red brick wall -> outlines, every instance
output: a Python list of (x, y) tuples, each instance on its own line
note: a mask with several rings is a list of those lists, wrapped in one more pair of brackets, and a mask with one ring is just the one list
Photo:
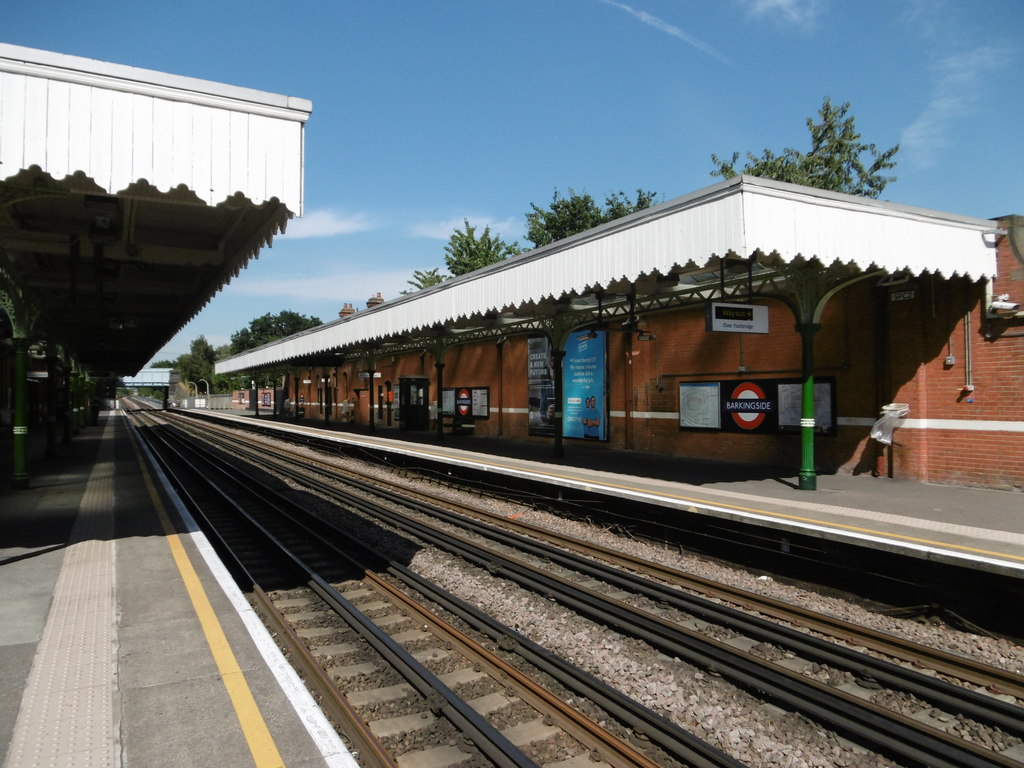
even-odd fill
[[(1024, 489), (1024, 432), (994, 429), (984, 422), (1021, 423), (1024, 382), (1024, 321), (986, 318), (985, 286), (957, 276), (926, 275), (889, 287), (872, 278), (848, 286), (829, 300), (815, 338), (814, 361), (815, 376), (836, 378), (837, 436), (816, 436), (815, 457), (819, 472), (879, 472), (927, 481), (1015, 489)], [(801, 440), (797, 434), (743, 434), (678, 428), (678, 384), (682, 381), (799, 378), (801, 367), (801, 340), (792, 311), (780, 301), (768, 301), (770, 334), (706, 333), (703, 306), (646, 316), (643, 323), (657, 338), (648, 342), (620, 333), (608, 333), (609, 448), (789, 467), (795, 472), (801, 464)], [(499, 346), (493, 340), (446, 350), (443, 386), (489, 387), (490, 418), (477, 420), (475, 434), (550, 442), (528, 436), (527, 337), (517, 335)], [(378, 385), (390, 381), (396, 392), (401, 375), (419, 375), (430, 379), (430, 400), (438, 399), (435, 359), (429, 353), (377, 359)], [(1024, 270), (1005, 237), (998, 241), (999, 276), (993, 290), (1024, 303)], [(896, 430), (893, 446), (884, 449), (867, 435), (882, 405), (891, 402), (908, 402), (910, 424)], [(331, 372), (339, 384), (334, 398), (356, 398), (358, 422), (368, 420), (366, 381), (355, 376), (366, 365), (350, 360)], [(315, 384), (306, 393), (307, 402), (317, 402)], [(319, 370), (299, 375), (315, 380)]]
[[(961, 279), (926, 278), (916, 317), (900, 317), (907, 327), (901, 341), (916, 344), (915, 357), (892, 367), (897, 372), (895, 398), (912, 404), (911, 417), (943, 421), (925, 430), (897, 430), (893, 452), (899, 472), (905, 476), (936, 482), (1014, 489), (1024, 489), (1024, 433), (991, 427), (983, 422), (1022, 423), (1019, 404), (1024, 383), (1024, 320), (987, 317), (985, 286)], [(993, 294), (1008, 293), (1013, 300), (1024, 303), (1024, 274), (1005, 237), (1000, 239), (998, 251), (998, 276), (994, 282)], [(896, 345), (899, 328), (890, 329)], [(955, 358), (951, 365), (944, 360), (949, 354)]]

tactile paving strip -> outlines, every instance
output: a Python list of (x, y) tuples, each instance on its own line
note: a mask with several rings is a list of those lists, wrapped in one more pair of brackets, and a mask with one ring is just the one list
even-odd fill
[(115, 629), (113, 598), (114, 569), (113, 518), (114, 491), (113, 420), (108, 421), (102, 438), (99, 457), (89, 478), (69, 540), (46, 623), (27, 682), (6, 765), (27, 768), (115, 768), (119, 763), (114, 731), (113, 713), (116, 672), (114, 653)]

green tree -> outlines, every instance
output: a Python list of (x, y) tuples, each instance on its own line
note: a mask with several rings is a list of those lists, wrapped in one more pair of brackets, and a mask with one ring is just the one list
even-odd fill
[(321, 320), (313, 315), (309, 317), (289, 310), (283, 310), (276, 314), (269, 313), (252, 320), (247, 327), (234, 332), (230, 338), (230, 354), (237, 354), (323, 324)]
[[(216, 349), (217, 360), (246, 351), (320, 325), (322, 321), (317, 317), (304, 315), (288, 310), (283, 310), (276, 314), (269, 313), (250, 321), (248, 326), (237, 331), (231, 335), (229, 345)], [(240, 389), (249, 389), (254, 376), (246, 372), (237, 372), (220, 377), (219, 385), (225, 391)], [(278, 382), (289, 368), (287, 365), (261, 370), (255, 378), (258, 385), (262, 386), (272, 382)]]
[(210, 392), (215, 391), (214, 371), (215, 353), (213, 348), (204, 336), (200, 335), (190, 343), (190, 352), (184, 354), (179, 357), (174, 367), (180, 372), (182, 382), (190, 382), (195, 385), (198, 393), (205, 394), (206, 390), (199, 382), (204, 379), (210, 386)]
[(648, 208), (655, 203), (655, 193), (637, 188), (636, 193), (636, 199), (632, 202), (622, 191), (606, 196), (606, 204), (603, 214), (605, 222), (611, 221), (644, 209)]
[(531, 202), (532, 211), (526, 214), (528, 230), (525, 238), (538, 247), (557, 241), (651, 206), (655, 200), (655, 193), (640, 189), (636, 189), (636, 198), (633, 202), (621, 191), (606, 196), (604, 208), (599, 207), (590, 194), (578, 194), (570, 188), (568, 197), (562, 198), (556, 188), (550, 207), (545, 210)]
[(806, 123), (811, 135), (811, 149), (806, 153), (788, 147), (779, 155), (766, 148), (760, 158), (747, 152), (747, 164), (738, 172), (735, 167), (739, 157), (738, 151), (733, 153), (731, 160), (725, 162), (715, 154), (711, 155), (712, 162), (718, 167), (710, 175), (731, 178), (739, 173), (868, 197), (877, 198), (888, 183), (897, 179), (893, 176), (885, 176), (882, 172), (895, 167), (894, 157), (900, 148), (898, 144), (882, 152), (878, 151), (875, 144), (861, 142), (861, 135), (856, 129), (854, 116), (848, 114), (850, 107), (848, 102), (837, 107), (826, 97), (818, 114), (818, 122), (808, 117)]
[(403, 290), (400, 294), (405, 295), (413, 293), (428, 287), (442, 283), (448, 277), (440, 273), (439, 268), (434, 268), (426, 271), (420, 270), (415, 271), (412, 279), (407, 282), (414, 290)]
[(500, 237), (492, 235), (489, 226), (485, 227), (483, 233), (477, 238), (476, 228), (470, 225), (467, 219), (464, 219), (465, 231), (455, 230), (445, 248), (445, 262), (452, 276), (460, 276), (505, 259), (521, 252), (517, 242), (506, 244)]

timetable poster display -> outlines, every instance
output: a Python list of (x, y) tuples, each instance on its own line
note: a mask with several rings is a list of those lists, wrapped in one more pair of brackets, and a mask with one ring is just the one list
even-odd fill
[(471, 408), (474, 418), (485, 419), (489, 418), (489, 388), (483, 387), (471, 388)]
[[(679, 387), (679, 409), (680, 429), (716, 429), (730, 432), (763, 433), (799, 432), (802, 412), (802, 382), (798, 379), (739, 379), (711, 382), (680, 382)], [(815, 408), (815, 432), (827, 435), (836, 434), (835, 378), (816, 379), (814, 388)]]
[(442, 414), (447, 415), (453, 415), (455, 411), (455, 389), (447, 388), (442, 391)]
[(599, 331), (593, 333), (573, 334), (567, 339), (563, 368), (564, 414), (563, 433), (564, 437), (594, 440), (607, 440), (606, 395), (606, 332)]
[(550, 341), (547, 337), (533, 337), (528, 339), (528, 434), (539, 436), (555, 436), (555, 395), (553, 358)]
[(679, 383), (679, 409), (680, 427), (698, 429), (720, 429), (721, 425), (720, 410), (720, 382)]
[[(816, 378), (814, 384), (814, 408), (815, 432), (830, 435), (836, 434), (835, 380), (830, 378)], [(784, 431), (799, 430), (802, 410), (802, 382), (779, 382), (778, 387), (779, 413), (779, 428)]]

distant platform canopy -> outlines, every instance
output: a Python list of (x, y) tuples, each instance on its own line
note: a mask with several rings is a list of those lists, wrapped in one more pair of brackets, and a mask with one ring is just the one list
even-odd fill
[(308, 100), (0, 43), (0, 292), (8, 294), (16, 335), (54, 340), (96, 377), (135, 373), (202, 308), (303, 209), (304, 127), (313, 107)]
[(135, 376), (124, 376), (120, 378), (121, 386), (130, 389), (144, 387), (169, 387), (174, 386), (181, 382), (180, 372), (170, 368), (148, 368), (140, 370)]
[(926, 274), (967, 277), (975, 281), (993, 277), (996, 271), (995, 221), (938, 212), (748, 176), (738, 176), (520, 255), (216, 363), (217, 374), (288, 363), (333, 366), (346, 357), (382, 355), (516, 333), (543, 333), (554, 327), (552, 317), (563, 327), (591, 322), (633, 323), (641, 313), (705, 303), (713, 297), (750, 298), (787, 295), (818, 272), (828, 271), (828, 279), (849, 280), (863, 274), (894, 277)]

